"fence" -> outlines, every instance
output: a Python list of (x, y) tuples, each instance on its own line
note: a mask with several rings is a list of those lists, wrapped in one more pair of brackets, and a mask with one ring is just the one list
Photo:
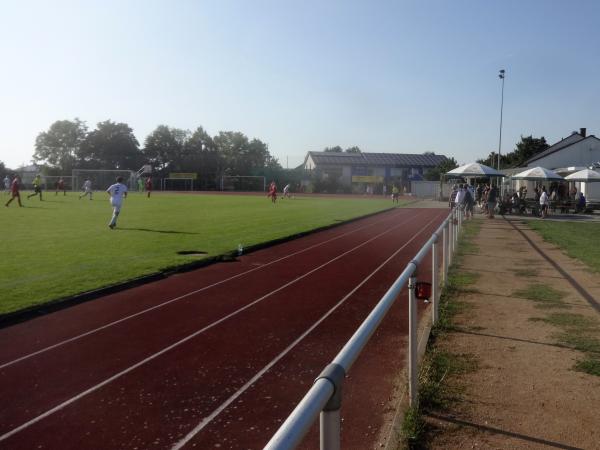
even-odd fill
[[(431, 291), (430, 298), (433, 325), (438, 321), (440, 286), (447, 284), (448, 268), (455, 250), (462, 224), (462, 211), (454, 209), (404, 270), (331, 363), (323, 370), (310, 389), (264, 448), (270, 450), (293, 450), (301, 441), (315, 421), (320, 415), (320, 450), (340, 450), (340, 412), (342, 396), (342, 383), (346, 374), (399, 295), (403, 287), (408, 283), (409, 299), (409, 335), (408, 386), (410, 406), (415, 406), (418, 398), (417, 331), (417, 296), (416, 292), (418, 269), (430, 249), (432, 257)], [(442, 240), (441, 270), (442, 282), (440, 284), (439, 245), (440, 236)]]
[(440, 183), (440, 181), (411, 181), (411, 194), (418, 197), (423, 198), (430, 198), (436, 200), (441, 200), (449, 198), (452, 187), (450, 184), (444, 183)]

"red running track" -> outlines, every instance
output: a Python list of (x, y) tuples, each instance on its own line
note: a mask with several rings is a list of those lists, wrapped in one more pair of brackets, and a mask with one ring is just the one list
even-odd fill
[[(0, 330), (0, 448), (29, 449), (262, 448), (305, 393), (318, 373), (337, 353), (446, 215), (446, 211), (400, 208), (244, 256), (236, 262), (218, 264), (119, 293)], [(377, 445), (399, 369), (404, 368), (407, 326), (407, 307), (404, 293), (352, 369), (344, 388), (342, 443), (348, 448), (366, 448)], [(316, 447), (314, 434), (305, 441), (305, 447)], [(430, 264), (426, 264), (419, 275), (429, 278)]]

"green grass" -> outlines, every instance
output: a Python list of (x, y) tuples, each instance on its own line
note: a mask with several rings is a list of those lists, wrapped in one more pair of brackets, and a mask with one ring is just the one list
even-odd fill
[(516, 269), (510, 269), (515, 275), (516, 276), (526, 278), (537, 277), (539, 273), (537, 269), (526, 268), (522, 269), (518, 268)]
[(566, 308), (569, 306), (561, 300), (567, 295), (563, 292), (543, 284), (535, 283), (524, 289), (515, 291), (512, 294), (513, 296), (532, 300), (538, 303), (538, 307), (545, 308)]
[[(25, 208), (20, 208), (14, 203), (1, 210), (2, 254), (0, 265), (0, 313), (5, 313), (116, 283), (202, 259), (230, 253), (236, 250), (240, 243), (246, 247), (281, 238), (389, 208), (392, 203), (383, 199), (324, 198), (300, 197), (278, 201), (274, 206), (265, 196), (158, 194), (149, 199), (135, 192), (125, 200), (117, 228), (111, 231), (107, 226), (112, 211), (106, 193), (97, 192), (92, 202), (86, 199), (78, 200), (76, 192), (64, 196), (46, 195), (44, 201), (22, 197)], [(200, 255), (181, 255), (176, 252), (193, 250), (204, 253)]]
[(597, 244), (600, 240), (600, 224), (592, 223), (556, 222), (533, 221), (529, 221), (528, 225), (539, 233), (543, 239), (556, 245), (563, 249), (570, 256), (579, 259), (595, 271), (600, 271), (600, 248)]

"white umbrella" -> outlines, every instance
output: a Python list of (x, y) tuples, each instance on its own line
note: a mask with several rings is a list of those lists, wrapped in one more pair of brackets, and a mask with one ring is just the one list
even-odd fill
[(584, 169), (574, 173), (565, 177), (565, 180), (580, 182), (600, 182), (600, 173), (593, 170), (588, 169)]
[(471, 163), (459, 167), (454, 169), (444, 174), (448, 177), (502, 177), (505, 175), (500, 172), (488, 166), (478, 163)]
[(556, 180), (564, 180), (564, 178), (552, 171), (548, 169), (541, 167), (534, 167), (536, 168), (528, 169), (512, 176), (512, 179), (527, 180), (533, 181)]

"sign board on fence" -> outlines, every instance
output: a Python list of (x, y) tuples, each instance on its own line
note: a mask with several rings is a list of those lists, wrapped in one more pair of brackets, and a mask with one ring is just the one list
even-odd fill
[(169, 176), (169, 178), (180, 179), (197, 179), (197, 173), (170, 173)]
[(381, 176), (352, 176), (352, 182), (355, 183), (383, 183), (385, 177)]

